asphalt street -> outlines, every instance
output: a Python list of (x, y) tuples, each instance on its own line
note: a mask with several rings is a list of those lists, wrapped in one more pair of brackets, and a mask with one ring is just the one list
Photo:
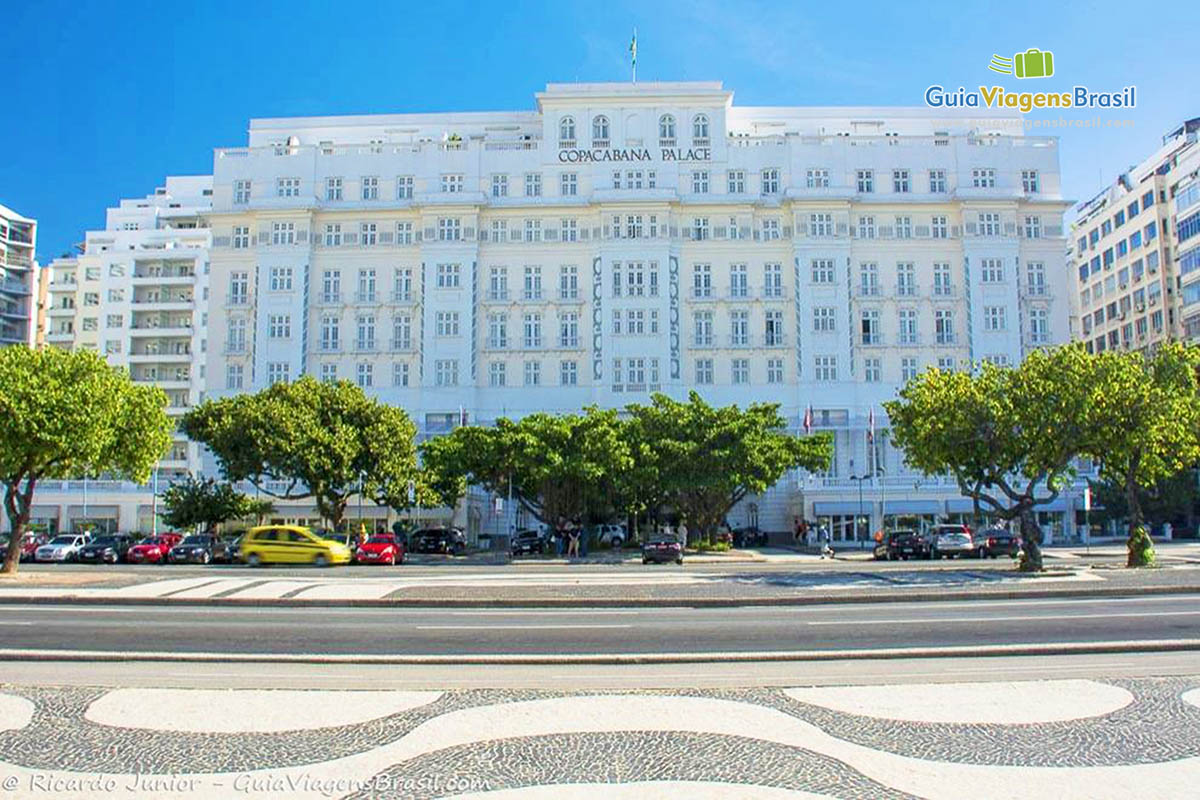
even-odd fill
[(0, 621), (0, 649), (89, 650), (128, 652), (415, 655), (468, 655), (501, 654), (539, 655), (763, 652), (1120, 641), (1200, 638), (1200, 594), (1161, 597), (1012, 600), (984, 600), (956, 603), (889, 603), (815, 606), (706, 608), (658, 607), (582, 610), (578, 609), (298, 608), (73, 606), (8, 605)]

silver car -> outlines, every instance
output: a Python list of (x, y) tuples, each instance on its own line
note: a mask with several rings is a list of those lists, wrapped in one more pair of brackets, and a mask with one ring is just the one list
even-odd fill
[(943, 557), (952, 558), (960, 556), (972, 556), (976, 554), (976, 549), (971, 535), (961, 529), (943, 532), (935, 532), (932, 548), (932, 558), (937, 559)]

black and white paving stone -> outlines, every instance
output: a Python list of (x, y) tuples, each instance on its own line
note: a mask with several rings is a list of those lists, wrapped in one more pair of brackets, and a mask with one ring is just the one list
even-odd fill
[[(183, 798), (227, 796), (397, 798), (531, 791), (536, 787), (563, 787), (632, 785), (693, 786), (692, 796), (725, 797), (760, 786), (774, 796), (863, 798), (956, 797), (1195, 797), (1200, 781), (1200, 677), (1147, 679), (812, 689), (739, 689), (590, 692), (479, 690), (418, 693), (238, 690), (197, 695), (197, 689), (163, 689), (149, 696), (128, 690), (0, 687), (0, 797), (37, 796), (3, 778), (30, 775), (203, 776), (205, 781)], [(274, 701), (290, 706), (275, 717), (269, 712)], [(309, 780), (298, 788), (279, 789), (298, 777)], [(150, 788), (121, 796), (157, 797)], [(128, 704), (151, 702), (152, 711)], [(84, 790), (60, 797), (89, 797)]]

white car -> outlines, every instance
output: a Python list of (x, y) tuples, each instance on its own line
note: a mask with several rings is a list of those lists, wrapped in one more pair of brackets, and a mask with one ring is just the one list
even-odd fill
[(35, 551), (35, 562), (58, 562), (73, 561), (77, 559), (80, 549), (86, 544), (88, 537), (81, 535), (59, 535)]
[(622, 546), (628, 537), (624, 526), (616, 524), (605, 524), (597, 527), (596, 531), (597, 539), (600, 543), (610, 545), (615, 547)]

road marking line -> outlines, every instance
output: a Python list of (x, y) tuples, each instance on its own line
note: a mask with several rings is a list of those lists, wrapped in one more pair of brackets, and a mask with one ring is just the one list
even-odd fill
[(539, 625), (535, 626), (525, 625), (449, 625), (427, 626), (415, 626), (417, 630), (557, 630), (561, 629), (568, 630), (591, 629), (623, 629), (632, 628), (632, 625), (612, 624), (575, 624), (570, 625)]
[(1187, 611), (1139, 612), (1090, 614), (1070, 614), (1027, 616), (988, 616), (960, 617), (956, 618), (930, 617), (915, 619), (845, 620), (808, 621), (803, 624), (810, 626), (877, 625), (882, 624), (927, 624), (931, 625), (941, 623), (982, 623), (1004, 621), (1022, 621), (1029, 622), (1071, 619), (1105, 619), (1125, 617), (1191, 616), (1200, 614), (1200, 610)]

